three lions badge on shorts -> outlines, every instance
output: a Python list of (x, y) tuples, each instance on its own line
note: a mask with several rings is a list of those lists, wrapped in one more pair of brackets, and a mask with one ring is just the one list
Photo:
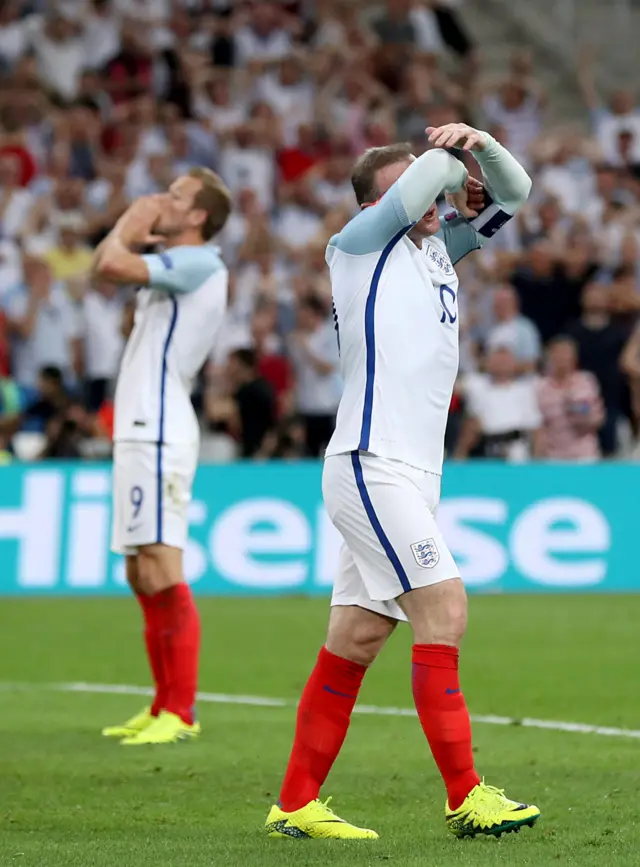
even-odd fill
[(434, 539), (430, 538), (411, 544), (411, 549), (415, 559), (419, 567), (429, 569), (436, 566), (440, 559), (440, 554)]

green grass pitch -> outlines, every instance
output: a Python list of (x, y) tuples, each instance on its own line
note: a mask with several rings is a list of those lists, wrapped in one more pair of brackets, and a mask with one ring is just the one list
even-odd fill
[[(47, 684), (73, 682), (145, 685), (147, 681), (137, 606), (131, 599), (2, 600), (0, 611), (0, 864), (24, 867), (317, 867), (447, 867), (457, 865), (521, 867), (640, 865), (640, 739), (476, 723), (474, 730), (478, 768), (488, 781), (540, 806), (544, 816), (535, 829), (494, 840), (457, 841), (447, 833), (443, 820), (443, 788), (415, 717), (355, 715), (350, 735), (325, 789), (340, 815), (378, 830), (382, 839), (366, 845), (266, 840), (260, 833), (269, 806), (276, 797), (291, 742), (295, 708), (200, 703), (201, 741), (172, 747), (127, 750), (99, 736), (102, 725), (119, 722), (143, 704), (136, 696), (56, 692)], [(463, 685), (472, 714), (535, 718), (639, 729), (640, 596), (472, 597), (469, 633), (463, 651)], [(200, 599), (204, 630), (201, 689), (209, 692), (297, 699), (324, 635), (327, 600), (287, 599)], [(408, 628), (401, 629), (368, 675), (361, 701), (376, 706), (411, 707)]]

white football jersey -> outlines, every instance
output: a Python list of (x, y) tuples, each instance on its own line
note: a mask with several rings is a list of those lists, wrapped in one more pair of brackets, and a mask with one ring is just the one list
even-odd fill
[(216, 249), (209, 246), (183, 246), (170, 249), (163, 253), (145, 256), (150, 275), (149, 286), (138, 290), (134, 326), (123, 356), (115, 396), (115, 440), (178, 444), (198, 444), (199, 426), (191, 401), (191, 392), (195, 378), (211, 351), (226, 310), (228, 283), (228, 273)]
[(418, 247), (406, 236), (414, 223), (427, 210), (441, 189), (462, 185), (467, 174), (456, 160), (443, 152), (431, 151), (416, 160), (375, 206), (364, 209), (329, 243), (326, 256), (330, 271), (334, 310), (344, 387), (334, 434), (327, 449), (326, 456), (357, 451), (397, 460), (432, 473), (442, 473), (445, 428), (458, 366), (458, 279), (453, 265), (494, 233), (505, 223), (528, 193), (531, 182), (516, 161), (488, 136), (486, 176), (499, 174), (504, 192), (514, 195), (508, 207), (496, 195), (473, 224), (453, 212), (441, 221), (441, 230)]

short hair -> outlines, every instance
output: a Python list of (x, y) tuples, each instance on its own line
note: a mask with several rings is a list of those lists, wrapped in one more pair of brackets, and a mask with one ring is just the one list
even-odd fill
[(60, 385), (63, 383), (63, 375), (60, 367), (49, 365), (41, 368), (39, 372), (40, 377), (53, 383)]
[(556, 346), (566, 344), (571, 346), (578, 355), (579, 347), (578, 343), (574, 337), (565, 333), (561, 333), (554, 336), (547, 342), (546, 350), (550, 350)]
[(375, 184), (375, 176), (377, 171), (389, 165), (403, 161), (408, 161), (412, 155), (412, 144), (404, 142), (380, 147), (369, 148), (357, 160), (352, 171), (351, 181), (358, 205), (374, 202), (380, 197), (380, 193)]
[(327, 310), (325, 305), (319, 297), (315, 295), (307, 295), (301, 299), (300, 305), (301, 309), (306, 309), (320, 317), (327, 317)]
[(230, 353), (230, 357), (238, 361), (243, 366), (248, 369), (255, 370), (257, 366), (257, 352), (252, 348), (240, 348)]
[(188, 172), (188, 176), (201, 181), (202, 187), (194, 197), (193, 207), (205, 211), (206, 218), (201, 228), (203, 240), (208, 241), (223, 228), (232, 209), (232, 199), (230, 191), (219, 176), (211, 170), (205, 167), (195, 167)]

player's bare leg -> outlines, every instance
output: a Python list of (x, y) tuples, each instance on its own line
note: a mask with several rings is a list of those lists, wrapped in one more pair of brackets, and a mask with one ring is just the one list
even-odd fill
[(471, 724), (465, 700), (460, 687), (458, 668), (459, 646), (466, 630), (467, 618), (467, 603), (465, 590), (460, 578), (453, 578), (436, 584), (412, 590), (397, 600), (413, 627), (414, 641), (412, 653), (412, 684), (415, 704), (422, 727), (447, 789), (446, 817), (450, 830), (458, 836), (474, 836), (479, 833), (498, 836), (505, 831), (517, 830), (524, 824), (533, 825), (539, 816), (539, 808), (510, 801), (501, 791), (485, 785), (476, 772), (473, 759)]
[(154, 722), (123, 741), (128, 745), (173, 742), (197, 735), (200, 729), (194, 718), (200, 637), (200, 620), (190, 589), (183, 578), (181, 549), (161, 544), (141, 546), (136, 557), (128, 559), (128, 580), (139, 600), (145, 617), (145, 637), (150, 664), (156, 686), (156, 695), (150, 711)]
[(340, 821), (325, 805), (316, 799), (344, 742), (352, 714), (364, 676), (396, 626), (395, 620), (355, 606), (338, 606), (331, 609), (327, 639), (303, 692), (298, 709), (294, 742), (280, 796), (279, 804), (273, 808), (267, 820), (267, 831), (271, 836), (360, 838), (375, 839), (376, 833)]

